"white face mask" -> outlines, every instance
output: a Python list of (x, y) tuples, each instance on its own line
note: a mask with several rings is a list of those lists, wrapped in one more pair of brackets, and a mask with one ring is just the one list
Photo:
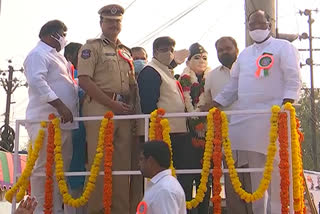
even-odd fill
[(270, 30), (268, 28), (264, 30), (259, 29), (251, 31), (249, 31), (249, 34), (252, 39), (256, 42), (261, 42), (265, 40), (269, 35), (270, 34)]
[(64, 49), (65, 45), (66, 47), (67, 41), (65, 38), (66, 37), (63, 37), (58, 34), (59, 38), (60, 39), (58, 39), (53, 36), (51, 36), (52, 38), (59, 42), (60, 46), (60, 50)]

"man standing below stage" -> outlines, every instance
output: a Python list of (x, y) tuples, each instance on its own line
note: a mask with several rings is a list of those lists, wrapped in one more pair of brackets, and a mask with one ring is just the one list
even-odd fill
[[(96, 39), (88, 40), (79, 52), (78, 67), (79, 85), (85, 91), (86, 95), (83, 105), (83, 116), (99, 116), (104, 115), (106, 111), (112, 111), (117, 115), (132, 114), (133, 110), (132, 106), (135, 106), (136, 84), (132, 62), (130, 55), (130, 50), (118, 40), (118, 36), (121, 30), (121, 22), (124, 9), (118, 5), (107, 5), (99, 10), (100, 20), (100, 25), (102, 32), (102, 36)], [(131, 124), (129, 120), (114, 120), (114, 146), (112, 170), (131, 170), (131, 154), (132, 138)], [(129, 176), (113, 176), (113, 180), (112, 189), (113, 193), (111, 209), (112, 214), (129, 214)], [(88, 170), (92, 164), (96, 151), (100, 124), (100, 121), (86, 121), (85, 124), (88, 148)], [(88, 214), (103, 212), (103, 176), (98, 176), (95, 190), (90, 197), (88, 205)]]
[(169, 169), (171, 159), (168, 145), (162, 141), (150, 141), (144, 143), (140, 155), (139, 162), (140, 170), (143, 176), (151, 180), (147, 183), (147, 187), (143, 199), (139, 204), (137, 208), (137, 214), (143, 213), (146, 214), (186, 214), (186, 203), (184, 191), (178, 181), (171, 174), (171, 169)]
[[(227, 106), (233, 103), (233, 110), (262, 109), (269, 109), (274, 105), (282, 105), (288, 102), (292, 103), (299, 98), (299, 93), (301, 85), (298, 53), (295, 47), (287, 41), (273, 38), (270, 32), (271, 27), (270, 18), (264, 11), (259, 10), (252, 13), (249, 17), (249, 33), (255, 43), (247, 48), (241, 53), (232, 68), (230, 81), (224, 88), (222, 92), (215, 97), (213, 103), (215, 107)], [(230, 118), (230, 137), (232, 144), (232, 149), (246, 151), (246, 156), (243, 156), (242, 163), (247, 163), (250, 168), (259, 168), (264, 167), (266, 159), (267, 148), (269, 143), (270, 115), (260, 114), (252, 114), (250, 115), (232, 115)], [(252, 204), (252, 211), (256, 214), (267, 214), (265, 213), (277, 214), (281, 211), (280, 192), (280, 178), (278, 166), (279, 160), (278, 154), (274, 162), (272, 178), (269, 189), (265, 194), (263, 199), (257, 201)], [(257, 189), (262, 177), (262, 173), (251, 173), (251, 180), (252, 192)], [(261, 65), (271, 67), (264, 70), (260, 70)]]
[[(39, 35), (40, 40), (37, 45), (28, 55), (24, 63), (25, 73), (29, 87), (28, 89), (29, 101), (26, 112), (26, 120), (42, 120), (48, 118), (48, 115), (52, 113), (61, 117), (61, 129), (62, 153), (64, 164), (64, 170), (68, 172), (72, 154), (72, 135), (71, 130), (78, 128), (78, 123), (72, 121), (78, 115), (77, 102), (78, 104), (77, 87), (74, 83), (68, 68), (68, 64), (64, 56), (58, 52), (64, 48), (66, 41), (65, 39), (67, 28), (64, 23), (58, 20), (54, 20), (48, 22), (42, 26)], [(43, 213), (45, 197), (45, 182), (46, 178), (41, 176), (37, 176), (30, 179), (31, 187), (31, 194), (37, 198), (38, 205), (33, 213), (39, 214)], [(44, 142), (33, 170), (33, 173), (45, 173), (45, 169), (47, 154), (47, 133)], [(52, 213), (63, 214), (62, 203), (62, 199), (56, 181), (54, 181), (53, 204)], [(35, 142), (40, 128), (40, 123), (26, 123), (26, 128), (31, 142)]]

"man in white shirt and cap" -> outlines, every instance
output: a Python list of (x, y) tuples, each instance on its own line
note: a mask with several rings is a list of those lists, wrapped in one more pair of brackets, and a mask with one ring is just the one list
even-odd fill
[[(53, 113), (57, 116), (61, 117), (61, 129), (62, 153), (64, 164), (64, 171), (68, 171), (72, 155), (72, 135), (71, 130), (78, 128), (78, 123), (73, 122), (73, 117), (78, 116), (78, 112), (77, 103), (78, 105), (77, 87), (72, 79), (70, 70), (68, 70), (68, 63), (64, 57), (59, 51), (63, 49), (66, 43), (65, 39), (67, 28), (64, 23), (58, 20), (54, 20), (46, 23), (41, 29), (39, 35), (40, 40), (37, 45), (28, 55), (24, 63), (25, 73), (29, 87), (28, 89), (29, 101), (26, 112), (26, 120), (46, 120), (49, 114)], [(31, 177), (30, 181), (31, 185), (31, 194), (36, 197), (38, 204), (34, 212), (37, 214), (43, 213), (43, 209), (45, 194), (45, 177)], [(47, 133), (34, 168), (33, 173), (45, 172), (47, 141)], [(62, 204), (62, 198), (59, 192), (58, 186), (55, 182), (53, 190), (53, 205), (52, 212), (56, 214), (63, 213)], [(40, 126), (39, 122), (35, 123), (27, 122), (26, 126), (31, 142), (35, 142)]]
[(184, 191), (181, 186), (177, 179), (171, 175), (171, 169), (169, 169), (170, 164), (171, 160), (169, 148), (165, 142), (161, 141), (150, 141), (145, 143), (142, 147), (142, 151), (140, 155), (139, 162), (140, 170), (143, 176), (150, 179), (147, 184), (147, 186), (143, 200), (139, 204), (137, 208), (137, 214), (186, 214), (186, 204)]
[[(249, 33), (255, 43), (241, 52), (231, 71), (231, 79), (222, 92), (217, 95), (213, 101), (213, 105), (217, 107), (223, 107), (233, 104), (232, 110), (245, 110), (250, 109), (254, 110), (269, 109), (274, 105), (282, 105), (288, 102), (292, 103), (299, 98), (299, 94), (301, 85), (299, 63), (299, 56), (295, 47), (285, 40), (277, 39), (272, 37), (270, 31), (271, 27), (270, 18), (264, 11), (259, 10), (252, 13), (249, 17)], [(247, 164), (251, 168), (263, 168), (265, 164), (268, 144), (269, 144), (270, 114), (251, 114), (249, 115), (234, 115), (230, 117), (229, 133), (233, 150), (247, 151), (246, 155), (243, 155), (239, 161), (243, 164)], [(279, 158), (277, 153), (274, 163), (271, 183), (268, 190), (262, 199), (252, 203), (252, 211), (256, 214), (267, 214), (265, 213), (277, 214), (281, 212), (280, 191), (280, 177), (278, 168)], [(262, 177), (262, 173), (251, 173), (251, 180), (252, 192), (257, 189)], [(261, 70), (261, 66), (269, 68)]]

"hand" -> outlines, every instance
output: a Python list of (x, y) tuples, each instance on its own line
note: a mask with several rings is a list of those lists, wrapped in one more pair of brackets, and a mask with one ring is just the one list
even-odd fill
[(219, 108), (223, 107), (222, 106), (221, 104), (213, 100), (212, 102), (208, 103), (204, 104), (206, 105), (200, 106), (199, 105), (200, 111), (205, 112), (210, 110), (210, 109), (214, 107)]
[(33, 197), (32, 199), (28, 196), (26, 200), (22, 200), (19, 205), (17, 209), (14, 214), (33, 214), (34, 211), (36, 207), (38, 202)]
[(127, 104), (120, 101), (114, 101), (112, 105), (111, 110), (116, 114), (130, 114), (132, 113), (132, 109), (130, 105)]
[(51, 105), (58, 111), (58, 113), (61, 117), (61, 121), (62, 123), (73, 122), (73, 117), (72, 113), (68, 108), (60, 99), (57, 99), (50, 102), (48, 103)]
[(174, 51), (174, 59), (177, 64), (182, 64), (189, 55), (189, 51), (186, 49), (181, 49), (183, 50)]
[(62, 123), (73, 122), (73, 117), (72, 113), (67, 106), (63, 103), (57, 107), (57, 110), (59, 114), (61, 117), (61, 121)]
[(284, 97), (282, 104), (283, 105), (287, 103), (287, 102), (294, 103), (294, 100), (293, 99), (285, 98)]

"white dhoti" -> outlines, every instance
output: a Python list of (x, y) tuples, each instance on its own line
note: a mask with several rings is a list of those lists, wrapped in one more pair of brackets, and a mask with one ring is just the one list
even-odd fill
[[(43, 211), (44, 207), (45, 191), (45, 180), (46, 180), (45, 176), (37, 177), (32, 176), (30, 180), (31, 188), (31, 196), (34, 196), (38, 202), (38, 204), (34, 212), (36, 214), (40, 214), (44, 213)], [(72, 137), (71, 130), (65, 130), (61, 129), (62, 150), (62, 154), (64, 163), (64, 171), (68, 171), (72, 156)], [(39, 156), (35, 164), (34, 168), (33, 173), (45, 173), (47, 143), (48, 136), (46, 131), (42, 148), (39, 153)], [(62, 206), (62, 200), (56, 180), (55, 175), (54, 177), (53, 200), (53, 208), (52, 210), (54, 214), (63, 214), (64, 212)], [(27, 124), (26, 127), (29, 137), (33, 144), (34, 145), (36, 139), (40, 128), (40, 124)]]
[[(271, 110), (269, 114), (232, 115), (230, 118), (229, 133), (232, 150), (242, 151), (240, 156), (238, 158), (238, 166), (248, 165), (249, 168), (265, 168), (267, 150), (269, 143), (270, 120), (271, 114)], [(279, 161), (279, 156), (277, 152), (274, 161), (272, 179), (268, 190), (263, 198), (253, 203), (252, 208), (254, 214), (277, 214), (281, 212), (280, 191), (280, 177), (278, 165)], [(262, 99), (267, 99), (264, 97), (255, 97), (255, 100), (249, 99), (241, 99), (242, 102), (236, 102), (233, 110), (239, 110), (254, 109), (258, 110), (265, 109), (270, 109), (273, 105), (281, 105), (281, 100), (273, 99), (275, 100), (269, 100), (265, 102), (261, 102)], [(250, 173), (252, 191), (254, 192), (258, 187), (263, 175), (262, 171)], [(277, 145), (277, 150), (279, 149), (278, 144)]]

